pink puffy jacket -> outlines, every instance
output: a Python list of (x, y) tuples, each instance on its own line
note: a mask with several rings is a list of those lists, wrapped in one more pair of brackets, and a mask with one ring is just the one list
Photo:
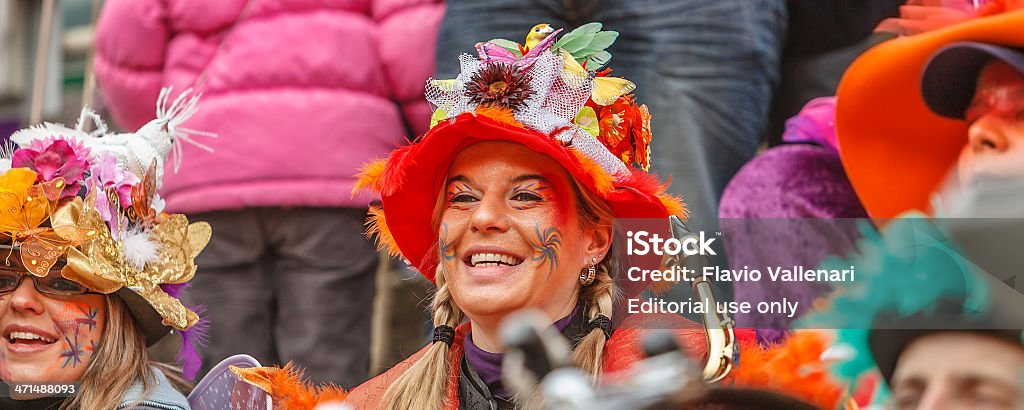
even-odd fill
[[(163, 190), (169, 211), (190, 213), (251, 207), (366, 207), (370, 196), (351, 196), (355, 173), (364, 162), (387, 154), (412, 133), (421, 134), (428, 127), (430, 112), (423, 95), (425, 80), (433, 73), (435, 42), (444, 7), (441, 0), (107, 0), (97, 26), (95, 68), (100, 91), (115, 121), (124, 129), (135, 129), (153, 118), (156, 99), (161, 86), (173, 86), (176, 94), (192, 86), (203, 94), (198, 112), (184, 127), (219, 134), (217, 139), (196, 137), (215, 150), (212, 154), (185, 143), (182, 168), (176, 175), (168, 164)], [(249, 11), (239, 19), (249, 2)]]

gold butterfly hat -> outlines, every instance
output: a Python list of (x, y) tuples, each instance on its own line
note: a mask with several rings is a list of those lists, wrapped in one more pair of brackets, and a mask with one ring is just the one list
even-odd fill
[[(60, 274), (96, 292), (116, 295), (123, 299), (149, 345), (156, 343), (175, 329), (183, 336), (179, 357), (187, 377), (194, 377), (200, 362), (194, 346), (205, 339), (206, 324), (194, 310), (183, 305), (178, 298), (196, 272), (195, 259), (211, 238), (211, 227), (205, 222), (190, 223), (184, 215), (165, 213), (158, 193), (166, 160), (185, 142), (194, 143), (192, 135), (211, 135), (182, 128), (181, 124), (195, 113), (198, 98), (187, 91), (170, 101), (171, 89), (163, 89), (158, 100), (156, 118), (135, 133), (110, 134), (104, 122), (88, 108), (84, 109), (75, 128), (47, 123), (14, 132), (0, 162), (0, 230), (9, 240), (7, 249), (20, 249), (20, 262), (30, 274), (41, 277), (62, 263)], [(89, 132), (84, 130), (90, 121), (96, 130)], [(180, 163), (180, 155), (175, 155), (175, 170)]]
[(403, 256), (432, 281), (439, 256), (430, 250), (437, 244), (437, 231), (428, 223), (448, 169), (459, 151), (480, 141), (513, 141), (555, 159), (579, 184), (607, 201), (618, 218), (666, 218), (671, 215), (686, 217), (682, 200), (665, 192), (666, 185), (647, 172), (650, 164), (651, 118), (646, 105), (638, 105), (630, 93), (636, 86), (627, 80), (610, 76), (610, 70), (598, 70), (612, 58), (607, 50), (619, 33), (601, 30), (601, 23), (588, 23), (564, 35), (544, 23), (530, 29), (524, 45), (508, 40), (497, 39), (476, 44), (476, 55), (460, 55), (461, 72), (455, 79), (427, 81), (426, 98), (435, 107), (429, 132), (392, 152), (387, 158), (365, 164), (355, 190), (367, 188), (380, 193), (382, 208), (371, 209), (367, 233), (377, 236), (378, 245), (394, 256)]

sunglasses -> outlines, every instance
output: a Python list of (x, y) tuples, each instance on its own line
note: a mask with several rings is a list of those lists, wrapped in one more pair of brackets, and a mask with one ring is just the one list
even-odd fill
[(18, 288), (24, 279), (28, 278), (32, 281), (36, 290), (42, 294), (56, 296), (71, 296), (89, 294), (97, 294), (79, 283), (62, 277), (58, 271), (51, 271), (46, 277), (37, 277), (21, 270), (14, 270), (8, 267), (0, 267), (0, 295), (4, 295), (12, 292)]

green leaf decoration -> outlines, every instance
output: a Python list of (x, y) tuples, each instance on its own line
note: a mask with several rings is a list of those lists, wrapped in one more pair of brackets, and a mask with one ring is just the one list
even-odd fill
[(493, 39), (489, 41), (489, 42), (499, 46), (506, 49), (510, 51), (518, 57), (522, 57), (522, 55), (518, 43), (510, 40), (504, 39)]
[(432, 128), (438, 124), (441, 121), (445, 120), (447, 117), (447, 113), (442, 108), (437, 108), (433, 113), (431, 117), (430, 124), (430, 128)]
[(612, 57), (610, 53), (606, 51), (601, 51), (590, 56), (586, 58), (586, 65), (587, 69), (591, 71), (595, 71), (608, 64)]
[(572, 54), (588, 46), (591, 42), (596, 34), (600, 31), (602, 24), (597, 22), (592, 22), (581, 26), (577, 28), (565, 35), (554, 44), (553, 49), (564, 48)]
[(619, 34), (614, 31), (601, 31), (602, 24), (596, 22), (583, 25), (575, 29), (558, 40), (553, 46), (554, 50), (563, 49), (570, 53), (578, 63), (585, 64), (588, 70), (594, 71), (607, 64), (611, 59), (611, 54), (605, 50), (616, 41)]
[(595, 34), (589, 44), (584, 49), (580, 50), (581, 53), (589, 51), (589, 54), (603, 51), (612, 45), (618, 37), (619, 33), (614, 31), (602, 31)]

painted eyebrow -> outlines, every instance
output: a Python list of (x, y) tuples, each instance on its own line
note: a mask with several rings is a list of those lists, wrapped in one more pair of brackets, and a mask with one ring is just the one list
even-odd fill
[(448, 179), (445, 184), (446, 187), (456, 182), (464, 182), (470, 184), (472, 184), (469, 178), (463, 175), (456, 175), (449, 178)]
[(533, 180), (539, 180), (544, 183), (551, 185), (550, 181), (546, 178), (540, 175), (534, 174), (527, 174), (525, 175), (521, 175), (511, 179), (510, 183), (518, 183)]
[[(526, 174), (515, 177), (510, 180), (510, 183), (519, 183), (534, 180), (538, 180), (551, 186), (551, 182), (546, 178), (541, 175), (535, 174)], [(472, 185), (472, 181), (467, 177), (463, 175), (456, 175), (451, 177), (446, 181), (445, 186), (449, 186), (453, 183), (459, 182), (463, 182)]]

